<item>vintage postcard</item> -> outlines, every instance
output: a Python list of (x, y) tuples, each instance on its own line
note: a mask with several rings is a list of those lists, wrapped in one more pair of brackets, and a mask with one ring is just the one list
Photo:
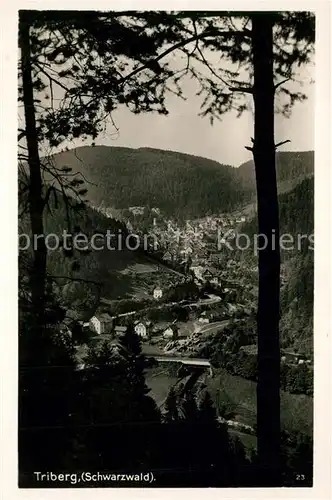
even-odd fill
[[(330, 383), (327, 360), (330, 277), (327, 236), (315, 233), (330, 221), (328, 144), (329, 62), (329, 5), (300, 2), (278, 7), (275, 2), (239, 7), (208, 2), (205, 10), (186, 5), (128, 5), (51, 4), (35, 2), (12, 11), (16, 31), (15, 76), (17, 91), (17, 122), (15, 194), (17, 202), (18, 285), (14, 315), (19, 318), (10, 335), (15, 338), (17, 402), (14, 432), (17, 438), (15, 481), (16, 494), (47, 495), (53, 490), (97, 490), (142, 489), (151, 496), (166, 488), (218, 488), (213, 494), (263, 494), (266, 487), (274, 495), (303, 497), (328, 498), (329, 474), (329, 397), (323, 396)], [(317, 484), (326, 484), (318, 495)], [(323, 50), (327, 54), (324, 74)]]

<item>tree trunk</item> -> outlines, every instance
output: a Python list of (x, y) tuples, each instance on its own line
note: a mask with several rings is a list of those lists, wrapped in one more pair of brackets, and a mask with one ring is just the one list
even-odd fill
[(257, 422), (257, 439), (259, 467), (261, 478), (268, 485), (274, 486), (279, 484), (280, 458), (280, 366), (279, 321), (280, 263), (278, 202), (274, 136), (274, 98), (273, 63), (273, 17), (271, 13), (257, 13), (252, 16), (253, 65), (254, 69), (254, 95), (255, 113), (253, 154), (254, 158), (256, 177), (258, 221), (259, 234), (265, 235), (267, 239), (267, 247), (258, 251), (259, 281), (258, 315), (257, 320), (258, 344)]
[(43, 223), (43, 213), (44, 203), (42, 189), (42, 184), (41, 167), (38, 149), (38, 143), (33, 92), (29, 19), (21, 13), (19, 27), (19, 35), (21, 52), (22, 70), (23, 104), (24, 103), (26, 137), (28, 153), (28, 161), (30, 176), (29, 183), (29, 209), (32, 238), (31, 243), (33, 247), (33, 263), (30, 278), (32, 309), (37, 325), (42, 326), (42, 319), (44, 315), (46, 268), (47, 251), (45, 243)]

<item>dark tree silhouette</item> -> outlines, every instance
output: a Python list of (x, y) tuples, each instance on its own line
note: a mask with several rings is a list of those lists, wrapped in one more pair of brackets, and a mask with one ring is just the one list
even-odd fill
[(32, 236), (37, 238), (33, 250), (34, 255), (32, 268), (30, 274), (30, 284), (33, 309), (33, 313), (36, 319), (36, 323), (41, 329), (43, 326), (44, 297), (45, 295), (46, 265), (47, 251), (44, 238), (43, 215), (44, 204), (43, 193), (43, 185), (41, 171), (41, 165), (39, 156), (37, 128), (35, 114), (35, 108), (34, 89), (32, 77), (31, 47), (30, 34), (30, 26), (21, 15), (19, 25), (19, 41), (21, 49), (21, 59), (22, 85), (24, 92), (25, 133), (28, 152), (28, 164), (30, 173), (28, 198), (31, 227)]
[(273, 28), (274, 20), (272, 15), (254, 14), (252, 18), (252, 42), (254, 77), (253, 93), (255, 108), (253, 153), (255, 165), (257, 193), (258, 223), (259, 234), (264, 235), (267, 239), (267, 246), (259, 251), (259, 290), (257, 323), (258, 355), (257, 410), (257, 429), (258, 449), (260, 464), (265, 472), (264, 476), (267, 482), (276, 483), (280, 480), (278, 476), (279, 472), (280, 398), (279, 303), (280, 275), (280, 257), (279, 244), (273, 246), (273, 234), (279, 243), (279, 229), (278, 199), (275, 160), (274, 125), (274, 93), (275, 95), (273, 60)]
[(164, 411), (163, 420), (167, 423), (179, 420), (179, 412), (178, 407), (177, 394), (175, 388), (172, 386), (169, 390), (169, 391), (165, 400), (164, 407)]

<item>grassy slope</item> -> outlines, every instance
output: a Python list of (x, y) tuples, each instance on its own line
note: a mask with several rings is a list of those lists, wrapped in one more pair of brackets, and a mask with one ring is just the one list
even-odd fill
[[(229, 374), (223, 370), (219, 370), (214, 378), (208, 379), (208, 388), (214, 400), (218, 401), (218, 389), (220, 392), (220, 400), (222, 401), (224, 397), (231, 401), (234, 405), (238, 420), (246, 424), (253, 426), (256, 420), (256, 385), (254, 382), (235, 376)], [(291, 394), (281, 391), (281, 421), (284, 428), (290, 431), (301, 431), (311, 435), (313, 426), (313, 399), (304, 395), (297, 395)]]
[[(226, 400), (233, 406), (235, 411), (237, 420), (247, 425), (254, 426), (256, 422), (256, 384), (243, 378), (231, 375), (222, 370), (218, 370), (213, 378), (207, 377), (207, 384), (210, 394), (218, 407), (218, 401), (222, 402)], [(300, 431), (310, 435), (312, 434), (313, 424), (313, 399), (307, 396), (301, 395), (294, 395), (281, 391), (281, 415), (282, 427), (290, 431)], [(147, 384), (151, 391), (151, 396), (159, 403), (164, 400), (170, 387), (178, 380), (174, 377), (170, 377), (162, 373), (157, 374), (155, 370), (152, 370), (147, 373)]]

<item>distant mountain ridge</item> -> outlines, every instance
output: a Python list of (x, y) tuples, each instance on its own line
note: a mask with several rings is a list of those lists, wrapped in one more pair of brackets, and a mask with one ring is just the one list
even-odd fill
[[(95, 146), (86, 146), (61, 152), (52, 157), (56, 167), (70, 166), (74, 172), (80, 172), (89, 182), (86, 186), (88, 190), (88, 198), (93, 206), (118, 209), (123, 209), (134, 206), (158, 207), (168, 216), (179, 218), (193, 218), (213, 213), (230, 212), (243, 206), (255, 198), (255, 179), (253, 162), (249, 161), (237, 168), (219, 163), (213, 160), (178, 152), (149, 148), (136, 149), (121, 147)], [(300, 181), (314, 173), (314, 157), (313, 152), (277, 152), (277, 167), (279, 186), (279, 192), (290, 190)]]

